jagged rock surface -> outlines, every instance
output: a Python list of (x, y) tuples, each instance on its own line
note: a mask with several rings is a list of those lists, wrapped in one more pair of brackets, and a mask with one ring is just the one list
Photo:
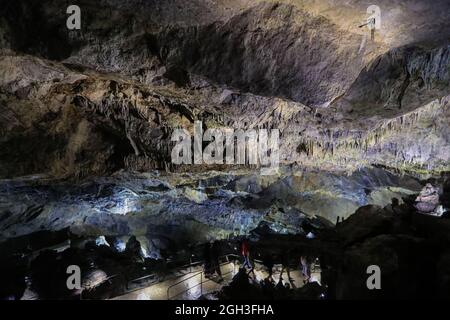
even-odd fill
[[(281, 132), (281, 163), (311, 167), (352, 170), (359, 167), (375, 164), (423, 173), (448, 170), (449, 150), (448, 132), (449, 46), (442, 37), (448, 30), (448, 22), (432, 10), (423, 14), (432, 22), (422, 25), (423, 17), (418, 20), (426, 34), (440, 34), (433, 42), (410, 44), (404, 41), (406, 34), (403, 29), (376, 42), (360, 46), (361, 32), (351, 27), (351, 32), (344, 31), (347, 15), (364, 5), (357, 2), (339, 7), (337, 18), (329, 17), (326, 10), (334, 5), (327, 2), (255, 3), (240, 1), (211, 3), (200, 0), (173, 11), (178, 3), (146, 2), (136, 11), (137, 1), (80, 2), (83, 12), (83, 31), (67, 31), (61, 1), (54, 0), (41, 4), (25, 1), (6, 1), (0, 21), (2, 33), (1, 106), (4, 111), (1, 120), (1, 176), (7, 177), (46, 172), (62, 177), (80, 177), (110, 173), (120, 168), (143, 170), (155, 168), (170, 170), (170, 146), (167, 142), (173, 129), (180, 126), (192, 130), (193, 120), (202, 120), (205, 127), (226, 126), (236, 128), (279, 128)], [(399, 25), (410, 23), (401, 18)]]

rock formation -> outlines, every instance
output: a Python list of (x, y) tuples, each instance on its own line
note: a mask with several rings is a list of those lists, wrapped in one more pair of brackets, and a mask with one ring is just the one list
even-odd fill
[[(386, 16), (386, 24), (400, 24), (398, 34), (389, 28), (378, 42), (369, 42), (361, 49), (362, 31), (346, 30), (345, 11), (353, 12), (363, 4), (348, 5), (335, 17), (319, 14), (333, 5), (327, 2), (257, 3), (242, 1), (212, 4), (200, 1), (188, 5), (189, 10), (179, 16), (170, 3), (146, 2), (141, 10), (135, 11), (136, 1), (80, 2), (83, 12), (83, 28), (79, 31), (66, 29), (62, 2), (48, 0), (45, 5), (20, 1), (6, 1), (2, 14), (1, 99), (2, 110), (1, 176), (7, 177), (46, 172), (61, 177), (81, 177), (106, 174), (121, 168), (144, 170), (153, 169), (171, 170), (169, 138), (173, 129), (180, 126), (191, 130), (194, 120), (202, 120), (206, 128), (221, 126), (236, 128), (278, 128), (281, 132), (281, 159), (283, 163), (334, 169), (354, 170), (359, 167), (374, 164), (412, 171), (448, 171), (448, 116), (449, 46), (442, 38), (449, 30), (447, 21), (433, 10), (426, 12), (429, 24), (421, 25), (421, 34), (433, 34), (434, 43), (400, 29), (411, 22)], [(386, 11), (394, 15), (395, 4), (386, 4)]]
[(421, 191), (415, 201), (416, 201), (415, 207), (419, 212), (429, 214), (434, 214), (439, 215), (443, 212), (438, 212), (439, 200), (439, 190), (428, 183)]

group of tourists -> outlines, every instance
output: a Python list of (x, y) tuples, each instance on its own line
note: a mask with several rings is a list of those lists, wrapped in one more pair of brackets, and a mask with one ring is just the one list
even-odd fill
[[(213, 277), (217, 275), (219, 281), (223, 281), (222, 273), (220, 267), (220, 262), (221, 250), (219, 241), (211, 241), (204, 246), (204, 272), (206, 277), (209, 278)], [(262, 262), (268, 273), (266, 280), (273, 281), (273, 270), (276, 260), (280, 260), (282, 267), (279, 278), (282, 279), (285, 271), (290, 281), (292, 280), (290, 273), (290, 264), (291, 258), (287, 252), (283, 252), (277, 255), (273, 253), (268, 253), (263, 257)], [(239, 249), (242, 260), (241, 270), (246, 272), (246, 274), (256, 276), (254, 270), (254, 264), (251, 259), (250, 251), (250, 244), (248, 239), (246, 237), (240, 241)], [(315, 259), (307, 255), (302, 255), (299, 259), (299, 268), (301, 271), (305, 284), (311, 281), (311, 266)]]
[[(263, 264), (266, 268), (268, 273), (267, 279), (273, 280), (273, 268), (275, 264), (275, 261), (277, 258), (281, 260), (282, 267), (279, 278), (282, 279), (283, 273), (286, 272), (287, 276), (291, 281), (290, 268), (290, 257), (288, 252), (281, 252), (278, 256), (273, 253), (267, 254), (263, 259)], [(299, 263), (299, 267), (301, 271), (304, 278), (304, 282), (306, 283), (310, 282), (311, 278), (311, 266), (314, 262), (314, 258), (308, 255), (301, 255)], [(250, 254), (249, 241), (245, 238), (241, 243), (241, 253), (243, 260), (242, 268), (249, 270), (248, 274), (254, 273), (254, 267), (250, 259)]]

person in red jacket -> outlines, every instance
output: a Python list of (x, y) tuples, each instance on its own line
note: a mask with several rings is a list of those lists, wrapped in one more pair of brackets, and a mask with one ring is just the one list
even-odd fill
[(250, 254), (249, 247), (249, 243), (247, 239), (244, 239), (241, 244), (241, 253), (243, 257), (243, 267), (251, 269), (251, 271), (253, 271), (253, 267), (250, 261), (250, 257), (249, 259)]

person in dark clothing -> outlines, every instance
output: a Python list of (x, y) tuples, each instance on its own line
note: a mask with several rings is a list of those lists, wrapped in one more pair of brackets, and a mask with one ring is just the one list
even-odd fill
[(283, 278), (280, 276), (279, 280), (275, 287), (275, 292), (274, 296), (276, 300), (282, 300), (287, 298), (289, 291), (290, 286), (286, 283), (287, 284), (283, 284)]
[(215, 241), (212, 245), (211, 250), (211, 262), (212, 264), (211, 269), (212, 273), (216, 272), (218, 275), (221, 282), (223, 279), (222, 274), (221, 272), (219, 258), (220, 258), (221, 250), (219, 241)]
[(204, 247), (203, 257), (204, 261), (204, 269), (205, 277), (209, 277), (211, 274), (211, 260), (212, 255), (211, 251), (211, 247), (210, 243), (206, 243)]
[(274, 255), (272, 254), (268, 254), (264, 257), (263, 262), (264, 266), (267, 268), (268, 274), (268, 279), (272, 279), (273, 274), (274, 260)]
[(264, 296), (265, 298), (273, 300), (274, 296), (274, 290), (275, 286), (273, 278), (267, 278), (265, 279), (260, 281), (260, 285)]
[(285, 270), (287, 270), (286, 271), (289, 281), (292, 281), (292, 278), (290, 274), (290, 252), (288, 251), (283, 251), (281, 255), (282, 269), (280, 275), (281, 278), (283, 274)]

